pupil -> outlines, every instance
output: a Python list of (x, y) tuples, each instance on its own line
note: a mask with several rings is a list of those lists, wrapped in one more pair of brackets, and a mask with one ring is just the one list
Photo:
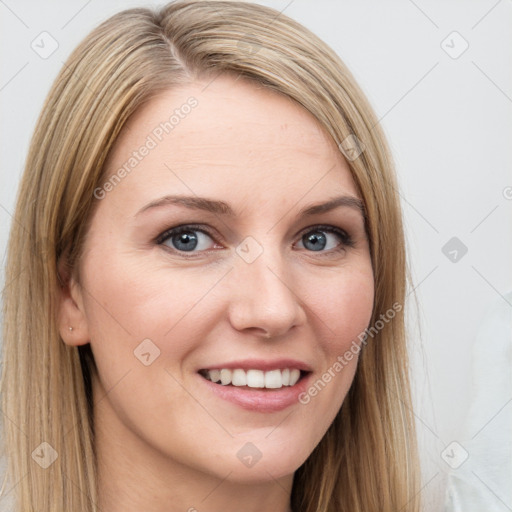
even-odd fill
[(197, 244), (197, 236), (186, 233), (182, 233), (176, 236), (175, 243), (176, 249), (183, 250), (190, 250), (195, 248)]
[(315, 234), (306, 235), (304, 244), (307, 248), (308, 243), (312, 245), (309, 248), (315, 251), (321, 250), (325, 247), (326, 243), (326, 238), (324, 234), (318, 232)]

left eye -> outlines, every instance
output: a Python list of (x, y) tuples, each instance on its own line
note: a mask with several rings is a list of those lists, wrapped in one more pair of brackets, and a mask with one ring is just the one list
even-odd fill
[[(300, 242), (304, 247), (313, 251), (334, 250), (339, 250), (346, 246), (351, 246), (353, 245), (351, 240), (347, 233), (337, 228), (325, 226), (309, 230), (301, 236)], [(329, 242), (329, 234), (331, 239), (331, 245)]]

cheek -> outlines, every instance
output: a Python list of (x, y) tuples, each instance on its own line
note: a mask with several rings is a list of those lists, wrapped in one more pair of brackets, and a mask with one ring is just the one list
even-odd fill
[[(218, 276), (198, 273), (195, 278), (186, 273), (141, 264), (137, 259), (117, 254), (113, 257), (104, 254), (94, 260), (89, 261), (83, 275), (88, 277), (85, 285), (89, 291), (85, 303), (92, 350), (98, 371), (98, 378), (102, 387), (101, 394), (108, 393), (110, 401), (101, 402), (107, 411), (97, 413), (112, 419), (111, 406), (120, 421), (144, 438), (149, 432), (151, 438), (163, 437), (160, 430), (162, 423), (174, 424), (174, 430), (189, 426), (189, 418), (200, 417), (202, 412), (197, 405), (182, 389), (180, 384), (184, 379), (184, 368), (183, 364), (204, 338), (205, 332), (204, 308), (201, 300), (218, 280)], [(179, 409), (181, 421), (177, 421), (165, 415)]]
[[(310, 317), (317, 335), (317, 350), (322, 352), (323, 364), (305, 392), (299, 396), (299, 402), (304, 406), (303, 413), (315, 423), (312, 439), (320, 439), (337, 414), (352, 383), (356, 371), (362, 335), (370, 322), (374, 303), (374, 278), (370, 263), (349, 270), (345, 269), (334, 276), (321, 286), (311, 287), (308, 302), (311, 312)], [(312, 419), (323, 417), (322, 423)]]
[(323, 283), (323, 286), (310, 287), (315, 293), (310, 295), (308, 305), (313, 311), (314, 315), (319, 321), (319, 327), (326, 336), (321, 337), (329, 341), (322, 347), (328, 353), (338, 352), (363, 332), (370, 321), (373, 308), (374, 296), (374, 278), (370, 264), (351, 269), (345, 269)]
[(224, 284), (221, 279), (226, 272), (224, 268), (208, 271), (173, 268), (166, 264), (151, 262), (151, 255), (144, 260), (138, 253), (126, 255), (98, 251), (96, 256), (87, 260), (83, 273), (86, 287), (85, 306), (92, 350), (105, 386), (111, 386), (129, 370), (140, 370), (141, 364), (136, 358), (141, 349), (145, 355), (148, 347), (152, 353), (150, 359), (157, 355), (153, 367), (170, 366), (179, 376), (184, 370), (182, 364), (193, 351), (203, 344), (210, 326), (219, 322), (224, 311), (215, 297)]
[[(117, 333), (134, 340), (153, 334), (159, 330), (169, 330), (178, 319), (185, 315), (190, 303), (198, 299), (203, 288), (208, 288), (203, 277), (203, 284), (191, 286), (184, 275), (172, 270), (165, 272), (148, 264), (149, 257), (144, 258), (139, 255), (127, 255), (120, 253), (110, 254), (98, 252), (94, 258), (90, 258), (84, 268), (85, 284), (87, 292), (86, 310), (87, 318), (96, 335), (105, 334), (113, 335)], [(160, 319), (159, 324), (154, 323), (156, 318)]]

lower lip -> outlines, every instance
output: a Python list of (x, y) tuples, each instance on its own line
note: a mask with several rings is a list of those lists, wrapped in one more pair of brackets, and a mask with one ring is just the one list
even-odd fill
[(277, 389), (254, 389), (214, 383), (200, 375), (198, 376), (209, 388), (216, 395), (245, 409), (257, 412), (275, 412), (283, 410), (295, 404), (299, 403), (298, 398), (307, 388), (312, 373), (309, 373), (302, 378), (293, 386), (288, 386)]

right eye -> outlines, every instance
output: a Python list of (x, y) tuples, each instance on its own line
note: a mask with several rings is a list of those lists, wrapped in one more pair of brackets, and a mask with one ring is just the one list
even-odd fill
[(209, 249), (214, 241), (212, 235), (206, 230), (197, 226), (191, 225), (182, 225), (167, 230), (158, 237), (156, 241), (159, 245), (164, 245), (170, 249), (178, 253), (186, 253), (201, 252)]

